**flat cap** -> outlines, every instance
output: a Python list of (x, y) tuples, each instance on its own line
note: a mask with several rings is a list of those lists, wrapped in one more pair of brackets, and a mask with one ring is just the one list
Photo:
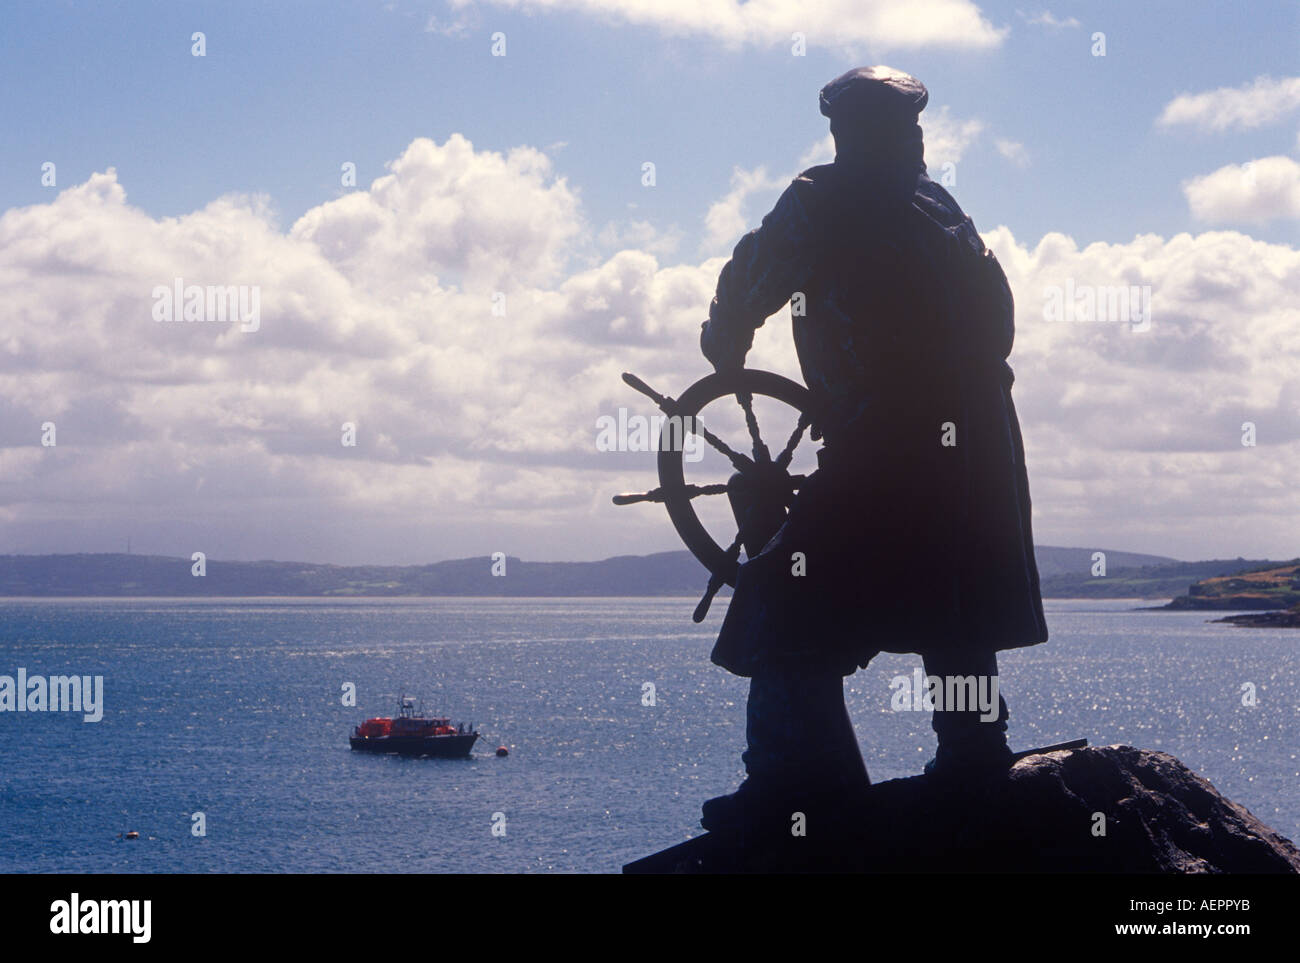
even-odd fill
[(853, 122), (913, 122), (928, 102), (928, 91), (919, 80), (903, 72), (886, 66), (879, 65), (859, 68), (849, 71), (827, 84), (820, 92), (820, 112), (833, 120), (845, 120)]

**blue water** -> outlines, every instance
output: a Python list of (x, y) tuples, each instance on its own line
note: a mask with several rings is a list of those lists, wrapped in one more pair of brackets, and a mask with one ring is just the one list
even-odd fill
[[(694, 599), (237, 600), (7, 601), (0, 603), (0, 673), (104, 675), (104, 721), (90, 725), (73, 713), (0, 713), (0, 872), (150, 872), (617, 871), (622, 863), (696, 834), (700, 800), (734, 788), (740, 777), (746, 684), (707, 662), (723, 605), (700, 627), (689, 622)], [(1127, 743), (1171, 752), (1283, 834), (1299, 840), (1300, 631), (1240, 629), (1207, 623), (1205, 614), (1134, 612), (1132, 601), (1050, 601), (1051, 642), (1002, 655), (1002, 684), (1012, 708), (1012, 746), (1025, 747), (1085, 736), (1095, 744)], [(916, 773), (934, 748), (927, 714), (890, 712), (890, 679), (918, 665), (914, 656), (882, 656), (848, 681), (848, 702), (874, 780)], [(427, 708), (478, 722), (484, 734), (472, 760), (413, 760), (352, 753), (347, 733), (362, 717), (389, 714), (399, 690), (425, 698)], [(207, 836), (191, 835), (191, 813), (205, 813)], [(1258, 706), (1240, 704), (1244, 682), (1257, 686)], [(357, 707), (341, 705), (341, 686), (357, 685)], [(642, 705), (644, 682), (654, 682), (657, 705)], [(493, 813), (504, 813), (505, 836), (493, 836)], [(499, 742), (511, 747), (508, 759), (492, 755)]]

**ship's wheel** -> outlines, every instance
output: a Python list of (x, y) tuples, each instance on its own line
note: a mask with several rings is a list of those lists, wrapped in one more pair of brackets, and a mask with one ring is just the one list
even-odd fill
[[(658, 445), (659, 487), (645, 493), (615, 495), (613, 501), (616, 506), (648, 501), (663, 503), (675, 528), (689, 550), (710, 572), (707, 588), (693, 615), (695, 623), (703, 620), (714, 596), (724, 583), (735, 587), (741, 547), (752, 558), (779, 528), (805, 476), (789, 473), (795, 450), (812, 421), (807, 388), (773, 372), (750, 369), (737, 369), (708, 375), (690, 386), (677, 400), (660, 394), (634, 375), (624, 372), (623, 381), (652, 400), (669, 417), (660, 433)], [(704, 426), (699, 413), (710, 403), (732, 395), (742, 410), (750, 438), (751, 456), (737, 452)], [(735, 472), (726, 482), (700, 485), (686, 482), (684, 456), (686, 432), (697, 435), (729, 461)], [(798, 421), (780, 453), (774, 458), (762, 438), (754, 408), (755, 395), (774, 399), (798, 411)], [(738, 531), (726, 548), (713, 538), (697, 514), (693, 502), (697, 497), (727, 494)]]

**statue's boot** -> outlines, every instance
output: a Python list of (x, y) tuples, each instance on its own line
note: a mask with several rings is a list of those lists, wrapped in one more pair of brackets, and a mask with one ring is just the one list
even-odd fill
[(834, 821), (850, 815), (870, 784), (844, 700), (842, 676), (834, 672), (803, 671), (760, 671), (752, 677), (747, 708), (747, 749), (742, 756), (748, 776), (736, 792), (705, 801), (700, 825), (709, 830), (770, 828), (789, 834), (795, 813), (803, 812), (806, 821)]
[[(1012, 754), (1007, 741), (1009, 711), (1004, 698), (999, 693), (997, 718), (985, 720), (978, 708), (962, 711), (936, 708), (931, 722), (938, 741), (935, 757), (924, 766), (925, 774), (943, 778), (953, 777), (963, 779), (1003, 775), (1012, 763)], [(952, 676), (997, 677), (996, 653), (990, 651), (949, 655), (927, 656), (924, 660), (926, 674), (945, 678)]]

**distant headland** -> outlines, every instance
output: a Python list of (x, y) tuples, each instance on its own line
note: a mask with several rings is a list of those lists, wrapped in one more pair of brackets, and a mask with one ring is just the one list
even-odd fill
[(1246, 613), (1213, 620), (1248, 627), (1300, 628), (1300, 558), (1286, 563), (1270, 563), (1197, 581), (1190, 586), (1186, 595), (1174, 598), (1163, 608), (1177, 610), (1234, 611)]
[[(317, 597), (328, 598), (473, 596), (504, 597), (696, 596), (708, 573), (688, 551), (674, 551), (643, 555), (628, 555), (587, 562), (533, 562), (506, 556), (465, 558), (410, 566), (344, 566), (301, 562), (204, 560), (200, 577), (191, 558), (130, 554), (0, 555), (0, 597)], [(1280, 570), (1284, 563), (1241, 559), (1186, 562), (1159, 556), (1086, 548), (1038, 546), (1036, 551), (1044, 597), (1166, 599), (1190, 593), (1198, 586), (1220, 585), (1242, 573)], [(1266, 592), (1276, 604), (1228, 606), (1222, 608), (1285, 608), (1287, 595), (1270, 579)], [(1201, 601), (1218, 597), (1202, 588), (1190, 596)], [(1264, 579), (1243, 575), (1254, 586), (1263, 586)], [(1197, 608), (1198, 604), (1178, 604), (1173, 608)]]

